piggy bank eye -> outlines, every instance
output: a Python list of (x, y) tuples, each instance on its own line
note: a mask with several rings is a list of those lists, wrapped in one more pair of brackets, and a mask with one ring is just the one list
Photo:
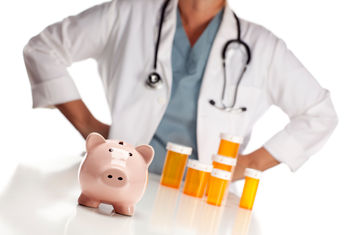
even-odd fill
[(122, 145), (123, 145), (123, 141), (120, 141), (119, 144)]
[(132, 156), (134, 154), (130, 153), (129, 152), (129, 156)]
[(109, 152), (113, 152), (113, 149), (111, 148), (110, 147)]

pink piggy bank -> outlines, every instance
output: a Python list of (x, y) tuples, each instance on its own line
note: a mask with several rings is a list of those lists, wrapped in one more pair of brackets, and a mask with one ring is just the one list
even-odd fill
[(147, 185), (148, 175), (148, 168), (154, 156), (154, 151), (152, 147), (148, 145), (142, 145), (135, 148), (131, 145), (123, 141), (105, 140), (104, 137), (97, 133), (91, 133), (86, 140), (86, 146), (87, 154), (80, 167), (79, 174), (79, 180), (82, 192), (78, 200), (79, 205), (97, 208), (100, 203), (107, 203), (112, 205), (116, 213), (127, 215), (133, 215), (135, 204), (140, 200), (144, 193)]

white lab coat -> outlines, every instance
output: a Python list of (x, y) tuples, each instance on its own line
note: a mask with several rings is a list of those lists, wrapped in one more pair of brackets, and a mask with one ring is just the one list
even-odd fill
[[(92, 7), (78, 15), (69, 17), (44, 29), (40, 34), (32, 38), (24, 49), (25, 63), (31, 83), (34, 107), (47, 107), (81, 98), (79, 93), (67, 69), (73, 62), (93, 57), (97, 62), (112, 116), (110, 138), (121, 139), (135, 145), (149, 143), (166, 109), (170, 96), (172, 81), (171, 55), (176, 23), (177, 0), (171, 0), (165, 15), (158, 57), (158, 71), (164, 77), (164, 86), (159, 90), (147, 88), (145, 84), (146, 78), (152, 67), (162, 0), (115, 0)], [(212, 47), (204, 74), (198, 100), (197, 121), (197, 139), (199, 159), (204, 162), (210, 162), (212, 154), (217, 152), (219, 141), (219, 133), (224, 132), (248, 138), (254, 124), (271, 105), (277, 105), (290, 117), (290, 121), (284, 128), (265, 143), (264, 147), (279, 161), (285, 163), (294, 171), (322, 146), (337, 124), (337, 118), (327, 90), (323, 89), (286, 46), (284, 42), (262, 26), (240, 19), (242, 30), (241, 38), (251, 47), (252, 61), (240, 85), (237, 102), (238, 107), (243, 106), (247, 107), (247, 112), (237, 114), (218, 110), (209, 104), (209, 99), (220, 101), (223, 82), (221, 51), (226, 41), (237, 37), (236, 21), (228, 5), (224, 9), (223, 19)], [(236, 82), (236, 76), (230, 76), (237, 72), (238, 62), (233, 54), (229, 53), (228, 60), (228, 75), (232, 80), (227, 88), (231, 90)]]

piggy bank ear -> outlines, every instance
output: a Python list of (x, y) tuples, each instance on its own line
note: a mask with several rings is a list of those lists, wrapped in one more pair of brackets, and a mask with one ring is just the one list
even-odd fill
[(154, 150), (152, 146), (148, 145), (141, 145), (137, 147), (136, 146), (136, 150), (141, 154), (144, 159), (145, 163), (146, 161), (147, 166), (149, 166), (153, 159), (154, 155)]
[(105, 143), (105, 138), (101, 135), (99, 133), (93, 132), (91, 133), (90, 133), (86, 139), (86, 148), (87, 152), (91, 152), (89, 151), (94, 148), (100, 144)]

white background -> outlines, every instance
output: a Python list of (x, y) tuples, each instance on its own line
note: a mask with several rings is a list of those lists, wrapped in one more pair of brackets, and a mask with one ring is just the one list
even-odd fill
[[(352, 234), (350, 226), (352, 205), (351, 201), (352, 159), (351, 149), (352, 115), (351, 109), (352, 93), (352, 45), (352, 8), (350, 0), (297, 0), (293, 1), (271, 0), (233, 0), (229, 3), (240, 17), (265, 26), (286, 42), (289, 47), (316, 78), (322, 86), (329, 89), (339, 117), (339, 124), (326, 146), (295, 173), (291, 173), (287, 167), (282, 165), (266, 172), (259, 188), (255, 206), (256, 219), (263, 234)], [(27, 41), (46, 26), (101, 2), (101, 0), (70, 0), (52, 1), (37, 0), (3, 1), (0, 8), (0, 115), (0, 159), (0, 192), (9, 180), (19, 161), (35, 161), (42, 158), (48, 159), (79, 154), (84, 148), (84, 142), (81, 137), (57, 110), (38, 109), (32, 110), (31, 91), (22, 56), (22, 50)], [(95, 116), (106, 123), (110, 122), (110, 116), (94, 62), (89, 60), (75, 64), (70, 70), (84, 100)], [(288, 122), (288, 118), (277, 108), (273, 107), (255, 126), (252, 140), (246, 151), (254, 150)]]

